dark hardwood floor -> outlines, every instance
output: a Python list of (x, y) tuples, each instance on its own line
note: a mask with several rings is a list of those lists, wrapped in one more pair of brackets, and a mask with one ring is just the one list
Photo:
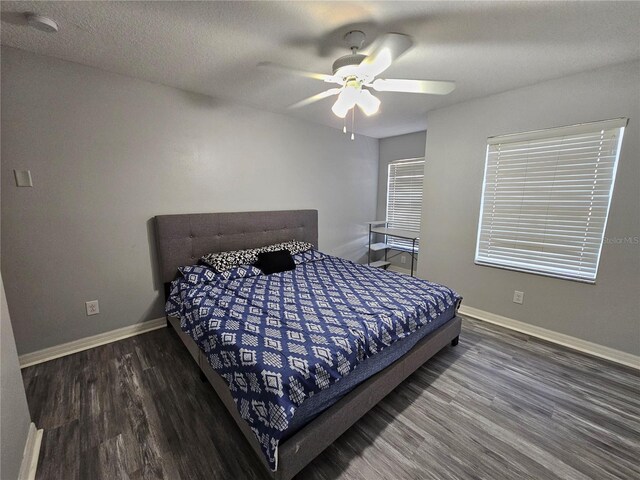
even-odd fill
[[(465, 320), (459, 346), (445, 348), (380, 403), (298, 475), (297, 479), (584, 479), (640, 479), (640, 377), (637, 372), (487, 324)], [(178, 338), (166, 328), (24, 369), (23, 374), (33, 421), (45, 431), (36, 477), (41, 480), (60, 479), (265, 479), (261, 464), (211, 388), (199, 380), (198, 369)]]

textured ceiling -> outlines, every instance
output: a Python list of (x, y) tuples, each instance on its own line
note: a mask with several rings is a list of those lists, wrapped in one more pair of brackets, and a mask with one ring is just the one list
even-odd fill
[[(372, 118), (356, 117), (356, 132), (381, 138), (426, 128), (427, 110), (573, 73), (640, 58), (640, 2), (161, 2), (22, 2), (2, 1), (2, 44), (260, 108), (342, 129), (342, 121), (330, 113), (331, 99), (294, 111), (285, 109), (288, 105), (330, 87), (322, 82), (257, 68), (259, 61), (270, 61), (306, 70), (329, 73), (334, 59), (349, 52), (341, 41), (342, 35), (355, 27), (367, 33), (367, 44), (382, 32), (398, 32), (413, 35), (416, 45), (385, 72), (386, 77), (455, 80), (458, 89), (446, 97), (413, 94), (379, 93), (382, 103), (380, 112)], [(44, 33), (26, 26), (22, 13), (29, 11), (52, 17), (61, 27), (57, 34)]]

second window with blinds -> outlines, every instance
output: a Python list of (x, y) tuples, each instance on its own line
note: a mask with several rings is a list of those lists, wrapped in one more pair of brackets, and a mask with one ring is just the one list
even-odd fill
[[(410, 231), (419, 234), (421, 221), (424, 168), (425, 158), (415, 158), (392, 161), (388, 167), (387, 202), (386, 218), (389, 228)], [(413, 241), (401, 238), (387, 237), (387, 244), (395, 249), (411, 251)]]
[(591, 283), (595, 282), (603, 243), (621, 144), (627, 119), (616, 119), (605, 121), (488, 138), (486, 164), (475, 260), (477, 264), (493, 266)]

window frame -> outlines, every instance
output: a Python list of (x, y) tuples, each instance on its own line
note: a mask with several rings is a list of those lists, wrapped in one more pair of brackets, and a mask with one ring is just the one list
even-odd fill
[[(484, 266), (556, 278), (590, 284), (595, 284), (598, 274), (605, 237), (615, 185), (625, 129), (628, 123), (628, 118), (617, 118), (613, 119), (545, 129), (490, 137), (487, 140), (480, 207), (477, 229), (476, 245), (474, 257), (474, 264)], [(613, 161), (613, 168), (601, 234), (600, 235), (593, 278), (589, 278), (585, 275), (570, 275), (546, 270), (538, 265), (531, 265), (530, 269), (507, 264), (500, 264), (499, 260), (489, 262), (483, 259), (479, 259), (483, 222), (485, 218), (485, 201), (487, 185), (487, 176), (490, 159), (490, 153), (492, 145), (503, 144), (510, 144), (534, 140), (543, 141), (572, 135), (592, 133), (618, 129), (618, 137), (615, 142), (616, 146), (615, 157)], [(523, 185), (527, 182), (525, 178)]]

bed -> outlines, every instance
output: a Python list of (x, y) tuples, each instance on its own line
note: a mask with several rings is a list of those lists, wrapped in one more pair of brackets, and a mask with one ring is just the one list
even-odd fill
[[(457, 344), (461, 326), (457, 311), (461, 299), (452, 290), (415, 279), (320, 254), (301, 260), (294, 271), (268, 275), (242, 272), (242, 278), (216, 279), (214, 283), (189, 284), (183, 280), (174, 282), (179, 267), (197, 264), (201, 256), (208, 253), (259, 247), (294, 239), (318, 246), (318, 215), (316, 210), (290, 210), (284, 211), (164, 215), (155, 217), (158, 269), (168, 299), (182, 298), (183, 310), (167, 316), (168, 325), (174, 329), (259, 457), (273, 479), (289, 480), (420, 366), (445, 346)], [(283, 395), (282, 378), (274, 382), (271, 394), (277, 401), (269, 409), (278, 408), (276, 418), (285, 426), (276, 428), (260, 412), (268, 410), (253, 388), (257, 379), (247, 377), (233, 358), (226, 358), (217, 343), (228, 341), (228, 349), (237, 349), (239, 363), (250, 348), (241, 343), (238, 325), (251, 328), (252, 322), (269, 328), (269, 334), (282, 341), (270, 345), (275, 352), (286, 349), (290, 365), (284, 365), (270, 350), (262, 353), (268, 375), (289, 377), (287, 395)], [(424, 315), (391, 324), (384, 301), (395, 302), (394, 311), (414, 308), (406, 295), (421, 287), (433, 302), (423, 302)], [(317, 361), (312, 376), (305, 358), (325, 358), (327, 364)], [(198, 306), (217, 299), (206, 316)], [(296, 315), (310, 316), (317, 319), (301, 325)], [(364, 316), (370, 321), (361, 332), (356, 321)], [(343, 336), (361, 347), (352, 353)], [(297, 338), (298, 330), (314, 340)], [(305, 379), (307, 383), (296, 390), (291, 388)], [(270, 378), (263, 377), (263, 389), (269, 386)], [(310, 356), (304, 345), (314, 349)], [(225, 318), (233, 330), (226, 330)], [(286, 376), (294, 371), (302, 376)], [(249, 364), (256, 364), (250, 355)]]

